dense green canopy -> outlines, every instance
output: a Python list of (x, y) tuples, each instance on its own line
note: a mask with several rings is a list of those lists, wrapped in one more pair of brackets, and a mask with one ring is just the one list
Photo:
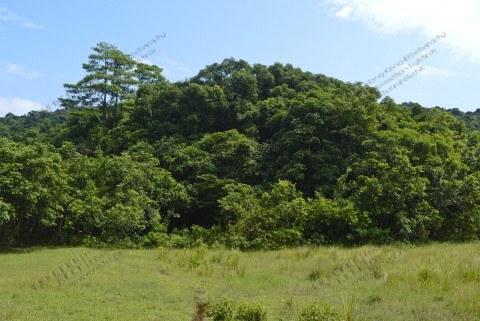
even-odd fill
[(124, 246), (190, 245), (196, 242), (219, 243), (242, 248), (272, 248), (304, 244), (413, 242), (478, 239), (480, 235), (480, 112), (464, 113), (457, 109), (425, 108), (415, 103), (396, 104), (389, 96), (380, 101), (380, 91), (360, 83), (348, 83), (278, 63), (267, 66), (230, 58), (206, 67), (191, 79), (174, 83), (166, 81), (158, 67), (137, 63), (112, 45), (100, 42), (84, 67), (87, 75), (76, 84), (65, 84), (67, 96), (61, 99), (63, 108), (52, 112), (41, 111), (18, 117), (10, 114), (0, 119), (0, 241), (3, 246), (42, 244), (110, 244)]

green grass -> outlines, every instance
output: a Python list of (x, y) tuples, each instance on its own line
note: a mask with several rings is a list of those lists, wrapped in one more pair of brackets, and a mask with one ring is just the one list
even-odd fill
[(440, 244), (417, 247), (366, 247), (347, 249), (336, 247), (291, 249), (266, 252), (241, 252), (222, 249), (209, 250), (205, 248), (177, 250), (166, 249), (105, 251), (82, 248), (32, 249), (27, 252), (0, 254), (0, 320), (162, 320), (177, 321), (192, 320), (198, 305), (217, 302), (227, 297), (233, 300), (262, 305), (266, 308), (269, 320), (296, 320), (301, 310), (311, 304), (334, 306), (349, 320), (480, 320), (480, 242), (467, 244)]

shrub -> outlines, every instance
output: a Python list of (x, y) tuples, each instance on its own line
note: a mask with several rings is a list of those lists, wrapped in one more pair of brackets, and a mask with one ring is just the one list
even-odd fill
[(143, 235), (141, 246), (145, 248), (154, 248), (167, 245), (169, 237), (167, 233), (163, 232), (153, 231), (149, 231), (144, 237)]
[(234, 316), (236, 307), (234, 302), (227, 298), (225, 298), (209, 306), (206, 315), (214, 321), (234, 321)]
[(294, 184), (288, 181), (281, 181), (274, 184), (270, 190), (262, 193), (256, 188), (243, 184), (229, 184), (224, 188), (228, 194), (219, 201), (223, 216), (231, 218), (230, 223), (229, 234), (236, 237), (230, 237), (230, 243), (243, 247), (274, 249), (302, 244), (303, 232), (309, 206)]
[(240, 303), (242, 304), (239, 304), (235, 320), (242, 321), (263, 321), (267, 320), (266, 314), (267, 315), (266, 311), (264, 307), (260, 305), (249, 304), (245, 303)]
[(206, 315), (214, 321), (267, 321), (267, 315), (265, 307), (259, 305), (242, 302), (237, 303), (232, 300), (228, 298), (225, 298), (209, 306)]
[(340, 313), (335, 307), (331, 306), (322, 306), (318, 304), (314, 304), (307, 306), (302, 309), (299, 316), (298, 321), (343, 321)]

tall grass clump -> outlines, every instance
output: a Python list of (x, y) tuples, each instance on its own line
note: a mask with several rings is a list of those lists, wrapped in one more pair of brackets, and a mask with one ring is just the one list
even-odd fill
[(472, 264), (473, 263), (460, 263), (458, 267), (458, 272), (460, 279), (464, 282), (480, 282), (480, 266)]
[(342, 296), (343, 307), (344, 313), (344, 321), (354, 321), (355, 319), (355, 304), (353, 298), (354, 297)]

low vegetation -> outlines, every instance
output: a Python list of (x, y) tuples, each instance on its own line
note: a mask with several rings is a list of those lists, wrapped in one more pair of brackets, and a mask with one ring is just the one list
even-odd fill
[(271, 251), (242, 252), (221, 247), (209, 249), (204, 244), (194, 248), (174, 249), (163, 248), (147, 250), (107, 250), (80, 248), (35, 248), (0, 253), (0, 320), (163, 320), (176, 321), (195, 320), (302, 321), (325, 320), (345, 321), (360, 320), (437, 320), (478, 320), (480, 316), (480, 256), (480, 243), (465, 244), (437, 244), (421, 246), (369, 246), (347, 249), (340, 247), (303, 247)]

